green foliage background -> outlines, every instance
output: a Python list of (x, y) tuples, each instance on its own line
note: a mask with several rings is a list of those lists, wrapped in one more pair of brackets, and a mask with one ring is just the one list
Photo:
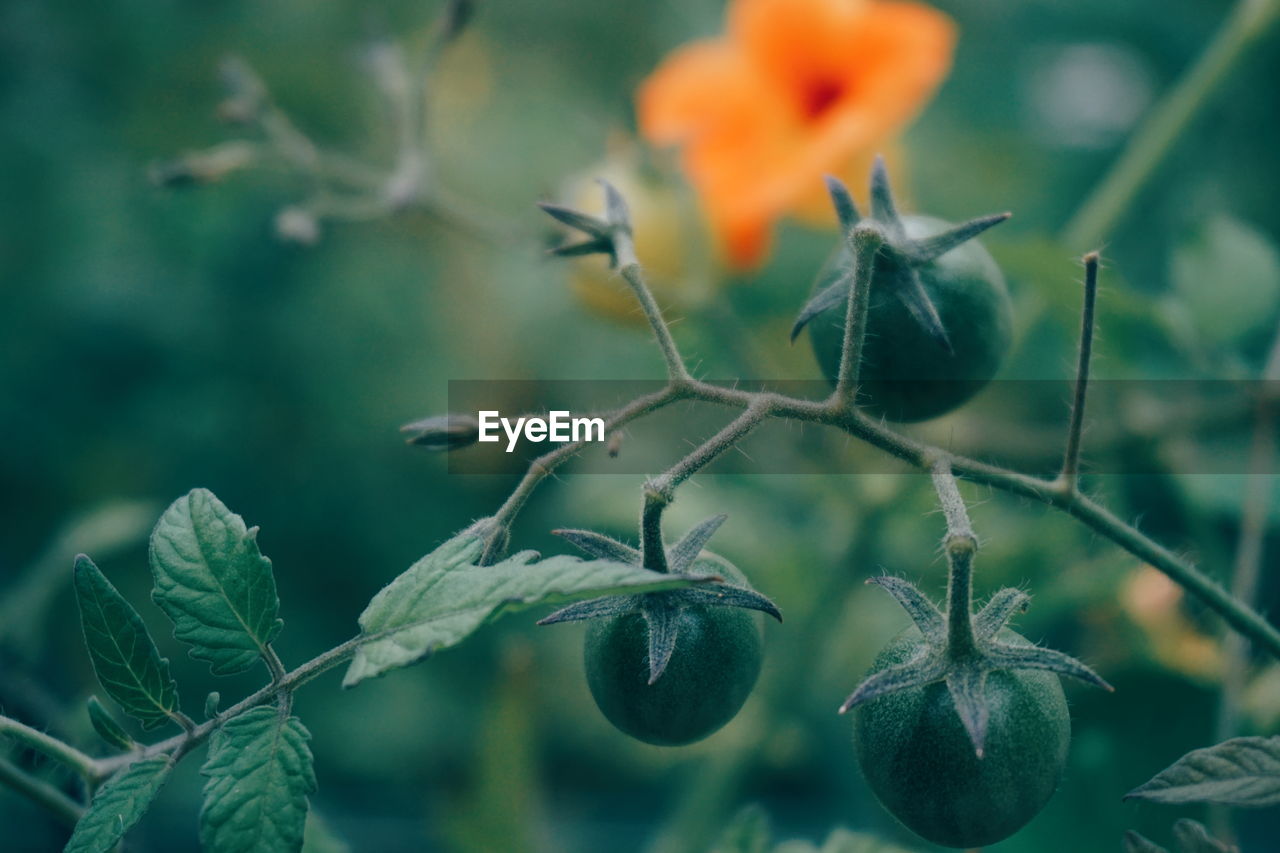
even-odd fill
[[(424, 214), (328, 227), (315, 249), (286, 245), (272, 235), (271, 218), (304, 188), (283, 176), (255, 172), (193, 191), (160, 191), (145, 180), (148, 163), (219, 142), (217, 62), (227, 52), (245, 56), (312, 138), (378, 161), (390, 157), (383, 107), (360, 62), (370, 37), (422, 32), (436, 9), (419, 3), (86, 3), (8, 0), (0, 11), (0, 708), (92, 745), (84, 702), (94, 685), (70, 590), (72, 553), (87, 549), (149, 623), (187, 696), (239, 696), (259, 685), (260, 672), (216, 680), (181, 650), (148, 593), (143, 535), (168, 500), (205, 485), (263, 530), (259, 540), (278, 574), (285, 662), (298, 662), (351, 636), (364, 603), (391, 578), (471, 519), (492, 512), (512, 485), (505, 478), (449, 476), (444, 459), (405, 448), (395, 427), (446, 407), (448, 379), (657, 378), (662, 364), (645, 335), (584, 312), (542, 250), (551, 234), (531, 205), (601, 158), (609, 133), (630, 128), (632, 89), (672, 46), (720, 30), (721, 3), (707, 0), (620, 4), (519, 0), (489, 3), (437, 70), (432, 120), (433, 169), (452, 190), (513, 224), (499, 245)], [(298, 694), (296, 710), (314, 734), (319, 812), (355, 850), (694, 850), (745, 801), (763, 801), (783, 835), (822, 839), (837, 823), (925, 849), (874, 804), (854, 764), (848, 722), (833, 711), (904, 618), (864, 577), (884, 571), (909, 575), (939, 595), (944, 578), (931, 490), (921, 476), (829, 476), (797, 435), (802, 474), (703, 476), (682, 491), (667, 524), (678, 531), (719, 510), (731, 516), (714, 544), (782, 607), (788, 623), (769, 627), (765, 675), (739, 719), (704, 743), (677, 751), (640, 746), (610, 728), (593, 707), (581, 674), (580, 627), (533, 629), (538, 614), (518, 614), (421, 666), (340, 694), (334, 673)], [(1195, 57), (1226, 11), (1219, 1), (938, 2), (963, 29), (952, 76), (905, 140), (908, 191), (916, 207), (950, 219), (1006, 208), (1017, 215), (986, 241), (1010, 274), (1020, 339), (1009, 376), (1069, 377), (1079, 298), (1073, 254), (1051, 238), (1114, 157), (1137, 116)], [(1256, 377), (1277, 322), (1280, 118), (1271, 82), (1280, 78), (1280, 52), (1272, 32), (1217, 95), (1107, 242), (1098, 371), (1103, 377)], [(1091, 662), (1118, 690), (1110, 696), (1069, 686), (1076, 734), (1063, 787), (1041, 817), (995, 852), (1115, 849), (1127, 827), (1164, 841), (1179, 810), (1120, 802), (1121, 794), (1213, 736), (1217, 679), (1165, 653), (1120, 604), (1135, 561), (1046, 509), (996, 494), (971, 509), (983, 541), (977, 591), (1025, 583), (1035, 600), (1019, 631)], [(675, 327), (687, 354), (705, 376), (816, 377), (806, 346), (787, 347), (786, 330), (827, 250), (830, 237), (787, 226), (769, 267)], [(1140, 439), (1158, 473), (1090, 482), (1120, 513), (1225, 578), (1238, 525), (1239, 478), (1178, 476), (1157, 436)], [(563, 550), (547, 533), (556, 526), (593, 527), (633, 538), (640, 477), (569, 476), (545, 485), (517, 524), (515, 546)], [(199, 776), (184, 763), (130, 839), (141, 850), (195, 849)], [(59, 849), (65, 831), (28, 803), (0, 789), (6, 851)], [(1280, 702), (1275, 670), (1258, 676), (1244, 732), (1275, 734)], [(1262, 850), (1280, 825), (1275, 810), (1244, 815), (1241, 840)], [(1031, 428), (1060, 428), (1065, 401), (1053, 394), (1028, 406)], [(1188, 604), (1185, 633), (1218, 641), (1222, 626)], [(1087, 93), (1118, 88), (1133, 100), (1098, 119)], [(1265, 575), (1260, 610), (1278, 612), (1280, 584)], [(1263, 566), (1277, 560), (1275, 514)]]

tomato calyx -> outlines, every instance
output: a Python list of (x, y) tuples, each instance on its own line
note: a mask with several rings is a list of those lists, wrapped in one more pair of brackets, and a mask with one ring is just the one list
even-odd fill
[(551, 217), (585, 235), (586, 239), (573, 243), (567, 243), (550, 250), (551, 254), (561, 256), (580, 256), (596, 254), (607, 254), (612, 268), (623, 267), (635, 263), (630, 214), (624, 197), (612, 184), (602, 178), (598, 180), (604, 191), (606, 206), (605, 218), (590, 215), (569, 207), (540, 201), (537, 205)]
[[(1024, 591), (1009, 587), (996, 592), (979, 612), (971, 613), (966, 590), (949, 589), (948, 614), (944, 613), (917, 588), (904, 579), (886, 576), (867, 580), (887, 590), (908, 614), (923, 637), (919, 651), (910, 661), (878, 671), (861, 682), (838, 710), (842, 713), (881, 696), (944, 681), (978, 758), (983, 756), (990, 709), (985, 689), (988, 675), (999, 670), (1044, 670), (1071, 677), (1112, 692), (1113, 688), (1085, 664), (1059, 651), (1001, 638), (1001, 633), (1015, 613), (1026, 611), (1030, 598)], [(955, 598), (963, 593), (963, 605)]]
[[(681, 611), (692, 608), (731, 607), (760, 611), (782, 622), (782, 615), (773, 601), (746, 585), (726, 582), (724, 574), (741, 577), (741, 573), (723, 558), (702, 549), (727, 517), (721, 514), (709, 518), (694, 527), (680, 540), (666, 549), (666, 561), (669, 574), (705, 578), (708, 574), (697, 570), (698, 564), (716, 566), (718, 578), (688, 588), (639, 594), (617, 594), (577, 602), (554, 612), (536, 623), (542, 625), (616, 617), (634, 613), (641, 613), (648, 626), (649, 685), (654, 684), (664, 673), (677, 643)], [(563, 529), (553, 531), (591, 557), (642, 566), (641, 551), (619, 541), (594, 531)]]
[[(881, 286), (887, 285), (902, 302), (912, 316), (948, 354), (954, 354), (952, 344), (934, 303), (922, 281), (920, 271), (946, 253), (1011, 217), (1008, 212), (978, 217), (929, 237), (910, 238), (896, 207), (883, 158), (877, 156), (872, 170), (870, 195), (871, 209), (869, 217), (862, 217), (847, 188), (836, 178), (827, 176), (827, 185), (844, 235), (848, 236), (856, 229), (874, 228), (881, 237), (881, 245), (875, 255), (875, 281)], [(846, 248), (841, 252), (836, 280), (815, 294), (799, 313), (790, 333), (793, 342), (808, 323), (821, 313), (846, 302), (855, 276), (857, 259)]]

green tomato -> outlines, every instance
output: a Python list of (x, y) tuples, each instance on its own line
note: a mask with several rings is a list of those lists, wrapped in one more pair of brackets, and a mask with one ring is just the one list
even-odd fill
[(648, 623), (642, 614), (634, 612), (590, 623), (585, 643), (585, 669), (590, 690), (601, 712), (620, 730), (642, 741), (659, 746), (681, 746), (709, 736), (734, 717), (750, 693), (761, 669), (762, 641), (758, 620), (749, 612), (735, 607), (685, 606), (678, 611), (676, 644), (666, 669), (654, 684), (649, 684)]
[[(1041, 810), (1056, 789), (1067, 756), (1071, 721), (1057, 674), (1038, 670), (991, 671), (985, 682), (990, 714), (983, 758), (978, 758), (943, 681), (882, 696), (856, 708), (854, 723), (854, 747), (865, 778), (881, 804), (905, 826), (929, 841), (954, 848), (978, 848), (1003, 840), (1024, 826)], [(914, 627), (892, 640), (875, 660), (871, 673), (909, 660), (921, 651), (922, 637)], [(1000, 635), (1007, 642), (1030, 644), (1019, 635), (1006, 629)]]
[[(859, 403), (893, 421), (921, 421), (949, 412), (970, 399), (995, 375), (1011, 343), (1012, 307), (1002, 273), (992, 257), (976, 240), (970, 240), (917, 269), (922, 283), (933, 302), (954, 351), (949, 354), (911, 313), (902, 299), (884, 284), (890, 280), (883, 267), (890, 262), (880, 258), (873, 278), (861, 369)], [(825, 376), (834, 383), (839, 369), (845, 321), (845, 306), (840, 303), (814, 318), (809, 327), (815, 355)], [(902, 216), (907, 236), (916, 240), (949, 229), (951, 224), (929, 217)], [(819, 278), (818, 288), (825, 287), (849, 260), (846, 248)]]

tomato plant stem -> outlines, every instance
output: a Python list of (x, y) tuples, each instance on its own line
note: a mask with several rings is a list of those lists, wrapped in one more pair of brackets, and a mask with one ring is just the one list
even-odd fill
[(856, 394), (870, 302), (870, 293), (877, 253), (883, 243), (884, 237), (874, 226), (858, 225), (849, 233), (848, 240), (854, 263), (853, 278), (846, 307), (845, 328), (836, 384), (831, 400), (833, 407), (849, 409), (853, 407)]
[(9, 717), (0, 715), (0, 736), (7, 736), (63, 764), (87, 780), (94, 780), (101, 777), (99, 764), (95, 759), (56, 738)]
[[(689, 378), (687, 369), (653, 295), (644, 280), (640, 265), (634, 261), (620, 267), (621, 274), (633, 290), (649, 323), (664, 357), (669, 378), (673, 380), (681, 380)], [(630, 241), (630, 237), (626, 235), (625, 240)]]
[(948, 582), (946, 608), (947, 620), (947, 653), (953, 660), (968, 657), (977, 651), (972, 624), (972, 561), (977, 549), (977, 541), (955, 479), (949, 458), (941, 457), (932, 465), (930, 473), (947, 525), (947, 531), (943, 543), (948, 563)]
[(1078, 365), (1063, 463), (1057, 482), (1064, 491), (1071, 495), (1078, 490), (1078, 476), (1082, 434), (1091, 359), (1099, 259), (1098, 252), (1091, 252), (1084, 257), (1085, 275)]
[(675, 489), (691, 476), (738, 442), (761, 423), (769, 415), (772, 397), (758, 394), (738, 417), (663, 474), (645, 482), (641, 522), (642, 553), (645, 567), (658, 571), (667, 571), (661, 527), (662, 513), (674, 498)]

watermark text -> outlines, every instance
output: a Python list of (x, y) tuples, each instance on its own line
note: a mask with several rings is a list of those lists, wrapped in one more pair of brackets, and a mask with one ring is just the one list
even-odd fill
[(506, 453), (512, 453), (521, 437), (530, 442), (550, 441), (555, 442), (604, 442), (605, 424), (603, 418), (573, 417), (568, 410), (551, 410), (546, 418), (534, 416), (519, 417), (513, 420), (503, 417), (495, 410), (480, 410), (478, 414), (480, 442), (500, 442), (504, 433), (507, 440)]

